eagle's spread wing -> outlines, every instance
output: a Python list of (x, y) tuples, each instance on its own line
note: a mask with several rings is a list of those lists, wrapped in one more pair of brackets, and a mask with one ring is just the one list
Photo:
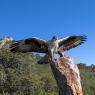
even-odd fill
[(45, 53), (48, 51), (47, 42), (44, 40), (34, 37), (35, 38), (30, 38), (23, 40), (18, 41), (12, 44), (11, 47), (11, 51), (14, 52), (32, 52)]
[(85, 40), (86, 42), (86, 36), (71, 36), (67, 37), (63, 39), (59, 40), (59, 48), (63, 49), (65, 51), (75, 47), (82, 44), (82, 42), (83, 44)]

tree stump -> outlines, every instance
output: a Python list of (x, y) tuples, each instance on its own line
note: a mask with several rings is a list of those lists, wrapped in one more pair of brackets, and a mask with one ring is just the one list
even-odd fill
[(59, 95), (83, 95), (81, 83), (79, 70), (73, 59), (72, 59), (68, 57), (63, 57), (65, 58), (61, 57), (57, 59), (52, 60), (54, 61), (49, 61), (49, 56), (47, 55), (43, 57), (39, 62), (39, 64), (48, 63), (50, 63), (51, 68), (56, 81), (59, 89)]
[(77, 66), (73, 60), (74, 59), (68, 58), (58, 58), (60, 59), (55, 59), (51, 62), (50, 63), (51, 68), (57, 83), (59, 90), (59, 95), (83, 95), (82, 89), (81, 85), (80, 78), (79, 70)]

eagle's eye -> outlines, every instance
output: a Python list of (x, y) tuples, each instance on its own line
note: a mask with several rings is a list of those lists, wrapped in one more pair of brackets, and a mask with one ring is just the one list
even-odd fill
[(57, 36), (53, 36), (53, 38), (51, 39), (58, 40), (58, 37)]

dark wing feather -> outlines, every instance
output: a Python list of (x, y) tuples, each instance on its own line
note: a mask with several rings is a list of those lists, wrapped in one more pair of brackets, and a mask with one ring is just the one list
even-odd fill
[(67, 37), (67, 38), (60, 41), (59, 44), (59, 48), (61, 48), (65, 51), (75, 47), (79, 45), (80, 45), (86, 41), (86, 36), (69, 36), (71, 37)]
[(47, 42), (38, 38), (30, 38), (28, 39), (22, 40), (12, 43), (11, 47), (11, 51), (14, 52), (32, 52), (45, 53), (48, 51)]

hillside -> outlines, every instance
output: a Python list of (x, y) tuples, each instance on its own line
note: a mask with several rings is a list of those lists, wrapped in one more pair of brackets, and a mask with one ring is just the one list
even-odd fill
[[(0, 95), (58, 95), (58, 89), (52, 73), (49, 64), (38, 64), (37, 61), (39, 60), (40, 56), (29, 53), (14, 53), (10, 52), (9, 48), (9, 44), (0, 50)], [(79, 65), (81, 78), (83, 80), (81, 80), (83, 88), (84, 95), (95, 95), (95, 74), (94, 70), (93, 72), (91, 67), (87, 67), (86, 65)]]

